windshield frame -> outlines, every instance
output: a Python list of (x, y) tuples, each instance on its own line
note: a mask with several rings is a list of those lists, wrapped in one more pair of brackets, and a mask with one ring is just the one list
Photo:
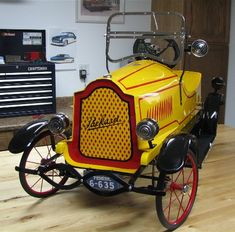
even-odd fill
[[(126, 60), (134, 59), (138, 57), (143, 57), (143, 58), (155, 60), (161, 63), (173, 66), (177, 64), (182, 58), (184, 52), (185, 40), (186, 36), (185, 27), (185, 19), (183, 15), (177, 12), (120, 12), (111, 15), (108, 19), (107, 22), (105, 38), (106, 38), (106, 47), (105, 51), (106, 61), (106, 68), (109, 73), (109, 62), (115, 63), (122, 62)], [(180, 52), (177, 59), (172, 61), (167, 61), (151, 54), (147, 53), (137, 53), (126, 56), (117, 59), (110, 57), (110, 43), (112, 39), (156, 39), (154, 38), (171, 39), (176, 40), (177, 38), (180, 42), (178, 43)], [(113, 30), (111, 29), (112, 23), (116, 23), (115, 22), (114, 18), (118, 17), (133, 16), (150, 16), (152, 20), (154, 27), (153, 25), (154, 30), (144, 31), (129, 31)], [(178, 31), (166, 32), (159, 31), (158, 28), (157, 16), (174, 16), (179, 19), (180, 27)]]

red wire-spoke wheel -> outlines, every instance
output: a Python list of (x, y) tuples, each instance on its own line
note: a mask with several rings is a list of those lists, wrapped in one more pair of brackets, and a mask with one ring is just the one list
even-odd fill
[[(45, 165), (49, 166), (58, 163), (65, 163), (63, 156), (57, 156), (53, 149), (53, 148), (58, 141), (63, 138), (56, 136), (52, 134), (48, 131), (45, 131), (35, 138), (33, 142), (24, 152), (21, 159), (19, 167), (22, 170), (27, 169), (35, 171), (41, 166)], [(20, 170), (19, 175), (20, 182), (25, 191), (32, 196), (41, 198), (50, 196), (57, 192), (59, 189), (54, 187), (46, 181), (39, 175), (24, 172)], [(63, 186), (68, 179), (68, 177), (60, 173), (60, 171), (56, 169), (52, 169), (44, 174), (54, 182)]]
[(179, 227), (187, 218), (193, 206), (195, 199), (197, 191), (198, 181), (198, 170), (196, 162), (194, 153), (190, 150), (189, 150), (186, 157), (184, 166), (181, 170), (176, 173), (172, 174), (164, 174), (159, 178), (163, 178), (165, 188), (166, 196), (156, 196), (156, 208), (159, 219), (163, 226), (170, 230), (173, 230)]

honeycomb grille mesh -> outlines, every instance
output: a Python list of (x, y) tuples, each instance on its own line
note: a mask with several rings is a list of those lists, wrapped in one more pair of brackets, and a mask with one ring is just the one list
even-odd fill
[(131, 133), (129, 115), (129, 109), (128, 102), (122, 100), (117, 93), (113, 90), (109, 88), (98, 88), (91, 93), (87, 98), (82, 99), (81, 115), (80, 136), (80, 151), (83, 156), (91, 158), (105, 159), (110, 160), (122, 161), (126, 161), (130, 159), (132, 154)]

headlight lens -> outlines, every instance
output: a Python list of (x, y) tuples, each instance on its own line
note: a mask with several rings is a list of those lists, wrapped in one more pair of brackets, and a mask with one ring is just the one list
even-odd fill
[(199, 57), (204, 57), (208, 52), (209, 48), (207, 42), (201, 39), (200, 39), (193, 41), (193, 42), (191, 46), (191, 51), (194, 56)]
[(69, 126), (70, 122), (68, 116), (62, 113), (58, 113), (60, 114), (57, 114), (51, 118), (48, 124), (48, 129), (54, 134), (60, 134), (64, 132)]
[(159, 127), (157, 123), (154, 119), (148, 118), (146, 119), (144, 119), (137, 124), (136, 128), (136, 132), (138, 136), (139, 137), (144, 140), (150, 141), (151, 140), (157, 135), (159, 131)]

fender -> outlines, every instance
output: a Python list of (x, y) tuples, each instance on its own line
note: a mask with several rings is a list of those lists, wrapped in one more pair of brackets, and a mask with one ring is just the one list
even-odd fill
[(184, 166), (185, 158), (190, 147), (197, 157), (197, 146), (196, 139), (193, 135), (181, 133), (167, 138), (162, 147), (159, 154), (157, 161), (157, 167), (159, 171), (164, 172), (168, 174), (176, 173), (177, 172)]
[(224, 104), (224, 96), (223, 94), (218, 92), (220, 90), (225, 86), (225, 83), (222, 77), (214, 77), (211, 82), (213, 89), (214, 87), (214, 92), (208, 94), (204, 104), (204, 116), (203, 121), (202, 128), (201, 128), (204, 134), (217, 136), (216, 135), (217, 131), (218, 117), (220, 108), (220, 106)]
[(215, 135), (216, 137), (218, 120), (220, 106), (223, 105), (223, 95), (219, 93), (210, 93), (207, 97), (204, 104), (204, 111), (203, 126), (202, 130), (203, 130), (205, 134)]
[(29, 147), (35, 138), (37, 136), (38, 136), (43, 129), (47, 128), (48, 122), (48, 120), (37, 120), (39, 121), (35, 121), (28, 123), (24, 126), (18, 131), (17, 132), (11, 140), (9, 144), (8, 148), (11, 153), (18, 153), (22, 152), (28, 147)]

